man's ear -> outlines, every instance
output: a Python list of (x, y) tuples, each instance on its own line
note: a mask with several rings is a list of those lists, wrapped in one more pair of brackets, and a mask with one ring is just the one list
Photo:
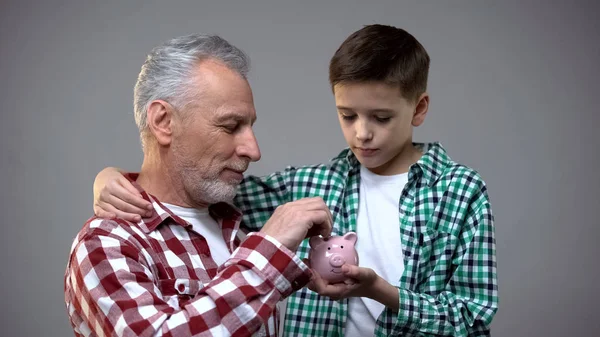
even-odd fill
[(428, 93), (424, 91), (419, 97), (417, 101), (417, 103), (415, 107), (415, 110), (412, 121), (412, 125), (416, 127), (420, 126), (424, 121), (427, 113), (428, 112), (429, 102), (430, 98)]
[(155, 100), (149, 105), (147, 113), (147, 123), (149, 130), (159, 144), (165, 146), (169, 145), (171, 143), (172, 137), (173, 118), (174, 108), (168, 103), (162, 100)]

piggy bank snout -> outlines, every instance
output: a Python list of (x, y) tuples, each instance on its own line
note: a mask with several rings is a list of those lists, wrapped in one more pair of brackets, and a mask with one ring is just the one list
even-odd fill
[(345, 263), (345, 259), (342, 255), (338, 254), (333, 254), (330, 258), (330, 264), (334, 267), (340, 267)]

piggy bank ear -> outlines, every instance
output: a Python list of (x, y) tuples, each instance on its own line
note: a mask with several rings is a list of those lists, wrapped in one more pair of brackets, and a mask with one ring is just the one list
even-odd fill
[(310, 247), (314, 249), (324, 242), (324, 241), (321, 237), (317, 236), (314, 236), (309, 239), (309, 243)]
[(343, 236), (344, 240), (349, 241), (350, 241), (354, 246), (357, 240), (357, 236), (355, 232), (348, 232)]

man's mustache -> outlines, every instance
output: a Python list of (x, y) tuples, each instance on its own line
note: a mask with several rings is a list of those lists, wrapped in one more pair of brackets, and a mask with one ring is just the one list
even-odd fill
[(248, 161), (244, 162), (240, 162), (234, 163), (227, 165), (227, 168), (232, 170), (240, 172), (244, 172), (248, 169), (249, 165), (250, 162)]

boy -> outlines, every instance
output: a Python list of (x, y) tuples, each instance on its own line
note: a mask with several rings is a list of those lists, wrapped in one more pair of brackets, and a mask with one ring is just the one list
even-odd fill
[[(322, 197), (334, 217), (334, 235), (342, 235), (349, 231), (357, 231), (360, 266), (343, 266), (344, 272), (355, 284), (328, 284), (316, 275), (308, 289), (301, 290), (288, 299), (284, 324), (285, 336), (381, 336), (398, 335), (489, 336), (491, 323), (498, 305), (494, 219), (485, 183), (476, 171), (453, 161), (439, 143), (419, 144), (412, 142), (412, 128), (422, 125), (428, 111), (429, 97), (426, 91), (430, 56), (411, 34), (401, 29), (382, 25), (369, 25), (350, 35), (337, 50), (330, 62), (329, 77), (342, 130), (348, 146), (327, 164), (289, 168), (264, 177), (248, 176), (240, 185), (235, 203), (244, 214), (243, 225), (250, 231), (258, 231), (278, 206), (303, 197)], [(102, 217), (143, 215), (145, 202), (135, 195), (128, 182), (112, 169), (105, 169), (95, 181), (95, 212)], [(306, 259), (310, 247), (306, 239), (297, 251), (298, 256)]]

